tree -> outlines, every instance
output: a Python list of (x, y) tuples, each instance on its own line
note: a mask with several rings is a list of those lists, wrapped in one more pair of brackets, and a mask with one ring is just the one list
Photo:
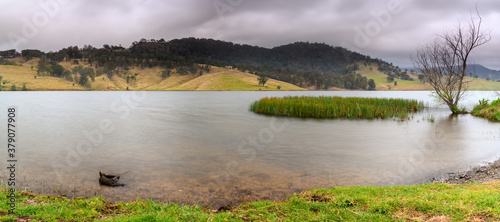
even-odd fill
[(22, 91), (28, 91), (28, 90), (25, 83), (24, 83), (22, 87)]
[(91, 84), (89, 80), (87, 75), (81, 74), (80, 75), (80, 79), (79, 77), (78, 84), (79, 84), (84, 87), (89, 88), (91, 87)]
[(41, 59), (38, 63), (37, 67), (38, 69), (38, 74), (45, 72), (50, 73), (52, 72), (52, 68), (51, 64), (44, 59)]
[(14, 83), (11, 87), (11, 91), (16, 91), (16, 86)]
[(424, 76), (425, 80), (434, 88), (434, 95), (445, 103), (454, 114), (459, 113), (464, 113), (464, 110), (459, 110), (457, 106), (459, 101), (464, 97), (471, 80), (466, 78), (469, 74), (468, 69), (470, 55), (474, 49), (488, 42), (491, 38), (489, 34), (481, 31), (482, 19), (477, 12), (478, 19), (474, 19), (472, 16), (465, 28), (460, 22), (455, 29), (437, 37), (434, 42), (425, 45), (418, 48), (416, 57), (411, 57), (415, 68), (419, 70)]
[(53, 75), (51, 76), (60, 77), (64, 77), (65, 72), (63, 71), (65, 71), (64, 67), (54, 62), (51, 63), (52, 70), (51, 74)]
[(264, 86), (267, 82), (269, 79), (268, 77), (262, 75), (258, 77), (258, 84)]
[(376, 86), (375, 81), (373, 79), (369, 79), (368, 84), (368, 90), (375, 90)]
[(388, 82), (393, 82), (394, 81), (394, 77), (392, 75), (388, 75), (386, 78)]
[(164, 78), (168, 78), (171, 74), (171, 70), (164, 70), (163, 72), (162, 70), (161, 77)]
[(423, 74), (419, 74), (418, 77), (419, 81), (425, 83), (425, 78)]

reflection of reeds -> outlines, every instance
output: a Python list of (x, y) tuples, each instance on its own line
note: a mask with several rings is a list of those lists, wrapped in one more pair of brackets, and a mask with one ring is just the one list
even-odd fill
[(359, 118), (366, 119), (383, 118), (381, 119), (396, 117), (400, 119), (408, 119), (412, 113), (420, 110), (424, 108), (423, 102), (415, 100), (403, 99), (369, 98), (343, 97), (334, 97), (322, 96), (318, 97), (296, 96), (289, 96), (284, 98), (266, 97), (250, 105), (250, 110), (262, 114), (280, 116), (286, 116), (306, 118), (342, 118), (355, 119)]
[(434, 122), (435, 121), (435, 117), (434, 114), (429, 114), (425, 116), (421, 119), (424, 120), (428, 120), (430, 122)]

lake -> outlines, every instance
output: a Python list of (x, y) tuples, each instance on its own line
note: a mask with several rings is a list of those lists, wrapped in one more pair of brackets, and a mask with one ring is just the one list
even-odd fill
[[(282, 92), (272, 92), (1, 92), (0, 115), (7, 117), (7, 107), (16, 107), (17, 173), (18, 188), (31, 190), (37, 193), (72, 196), (90, 196), (101, 195), (111, 201), (129, 201), (141, 198), (164, 202), (169, 201), (180, 203), (219, 206), (223, 204), (237, 204), (258, 199), (274, 200), (287, 198), (291, 193), (313, 188), (355, 185), (400, 185), (426, 183), (435, 176), (467, 169), (472, 166), (497, 159), (500, 153), (500, 124), (467, 115), (450, 116), (450, 110), (436, 105), (428, 92), (373, 92), (369, 91), (351, 92)], [(305, 119), (277, 118), (256, 114), (247, 110), (251, 103), (265, 96), (283, 96), (288, 95), (314, 95), (408, 98), (423, 100), (430, 106), (408, 121), (386, 120)], [(98, 184), (99, 170), (109, 173), (122, 174), (123, 187), (105, 187)], [(495, 99), (495, 92), (471, 92), (462, 104), (470, 109), (482, 98)], [(7, 139), (6, 118), (0, 118), (5, 126), (0, 128), (0, 142)], [(7, 168), (2, 167), (2, 184), (6, 184)], [(1, 162), (7, 163), (7, 151), (0, 155)]]

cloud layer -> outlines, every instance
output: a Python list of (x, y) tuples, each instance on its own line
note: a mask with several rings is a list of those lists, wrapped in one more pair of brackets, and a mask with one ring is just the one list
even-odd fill
[(495, 24), (500, 21), (500, 1), (490, 0), (480, 0), (476, 2), (464, 0), (449, 1), (441, 0), (387, 0), (377, 1), (359, 0), (343, 1), (321, 0), (182, 0), (115, 0), (97, 1), (71, 0), (4, 0), (0, 4), (0, 50), (36, 48), (45, 51), (55, 51), (68, 46), (92, 45), (98, 47), (107, 44), (128, 46), (141, 38), (170, 40), (175, 38), (192, 37), (212, 38), (239, 43), (269, 47), (273, 47), (298, 41), (321, 42), (336, 46), (343, 46), (351, 50), (377, 57), (401, 66), (411, 66), (409, 58), (418, 46), (433, 40), (437, 35), (455, 27), (460, 22), (467, 22), (471, 14), (475, 15), (476, 3), (483, 19), (484, 30), (491, 31), (492, 40), (485, 46), (477, 49), (472, 60), (491, 68), (500, 69), (500, 59), (497, 55), (500, 48), (500, 31), (495, 29)]

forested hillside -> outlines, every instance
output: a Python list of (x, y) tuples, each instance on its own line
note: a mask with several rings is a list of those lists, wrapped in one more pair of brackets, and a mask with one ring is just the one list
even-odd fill
[[(268, 77), (300, 86), (318, 89), (328, 89), (332, 87), (351, 89), (371, 90), (375, 89), (375, 83), (356, 72), (360, 65), (372, 65), (390, 77), (412, 80), (399, 69), (386, 62), (339, 47), (333, 47), (323, 43), (298, 42), (277, 47), (271, 49), (255, 46), (235, 44), (230, 42), (208, 39), (185, 38), (168, 41), (163, 40), (145, 39), (135, 42), (128, 48), (120, 46), (105, 45), (100, 49), (86, 44), (82, 49), (75, 46), (62, 49), (56, 52), (44, 52), (34, 49), (29, 49), (18, 52), (11, 50), (0, 52), (2, 58), (22, 57), (26, 61), (35, 58), (41, 59), (35, 67), (39, 74), (45, 74), (71, 80), (77, 75), (77, 81), (80, 85), (84, 86), (96, 76), (104, 74), (110, 78), (114, 75), (124, 76), (127, 82), (136, 77), (128, 71), (136, 67), (145, 68), (159, 67), (162, 71), (162, 78), (168, 78), (171, 74), (188, 75), (202, 75), (210, 71), (209, 66), (225, 67), (230, 66), (244, 72), (248, 72), (255, 75)], [(71, 70), (66, 70), (59, 65), (62, 61), (77, 63), (84, 60), (88, 67), (75, 67)]]

